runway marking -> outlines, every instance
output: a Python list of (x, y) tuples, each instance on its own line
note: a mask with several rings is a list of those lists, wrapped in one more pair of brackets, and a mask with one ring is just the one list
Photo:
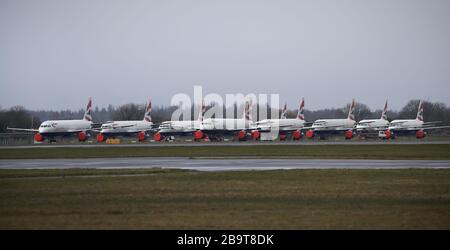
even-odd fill
[(303, 141), (295, 142), (291, 141), (283, 142), (278, 141), (270, 142), (255, 142), (251, 141), (247, 142), (194, 142), (155, 143), (125, 144), (69, 144), (53, 145), (47, 144), (28, 145), (6, 146), (0, 146), (0, 149), (17, 149), (40, 148), (87, 148), (120, 147), (181, 147), (224, 146), (244, 146), (267, 145), (296, 145), (307, 146), (334, 145), (421, 145), (450, 144), (450, 141), (423, 141), (419, 140), (415, 141), (383, 141), (378, 141)]
[(58, 169), (81, 168), (110, 169), (151, 168), (159, 168), (182, 169), (204, 171), (227, 171), (250, 170), (266, 170), (289, 169), (398, 169), (421, 168), (433, 169), (450, 168), (450, 160), (381, 160), (359, 159), (257, 159), (194, 159), (183, 157), (170, 158), (158, 157), (133, 157), (131, 158), (111, 158), (107, 159), (103, 158), (77, 159), (42, 159), (0, 160), (0, 169)]

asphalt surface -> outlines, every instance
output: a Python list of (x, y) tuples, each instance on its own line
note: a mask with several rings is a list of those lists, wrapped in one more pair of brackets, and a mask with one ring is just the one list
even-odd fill
[(266, 142), (260, 141), (234, 142), (160, 142), (142, 143), (120, 144), (99, 144), (95, 142), (90, 144), (86, 143), (81, 144), (40, 144), (28, 145), (6, 146), (0, 146), (0, 149), (21, 148), (25, 149), (28, 148), (62, 148), (66, 147), (71, 148), (86, 148), (109, 147), (160, 147), (183, 146), (189, 147), (198, 146), (244, 146), (267, 145), (309, 145), (313, 146), (318, 145), (412, 145), (425, 144), (429, 145), (436, 144), (450, 144), (450, 141), (425, 141), (421, 140), (403, 141), (386, 141), (382, 140), (370, 141), (358, 141), (352, 140), (354, 141), (287, 141), (283, 142), (277, 141), (270, 141)]
[(332, 159), (327, 160), (321, 159), (213, 159), (207, 158), (193, 159), (181, 157), (166, 157), (162, 158), (158, 157), (149, 157), (145, 158), (103, 158), (81, 159), (48, 159), (14, 160), (0, 160), (0, 169), (53, 169), (82, 168), (114, 169), (137, 168), (171, 168), (204, 171), (225, 171), (248, 170), (264, 170), (287, 169), (397, 169), (420, 168), (436, 169), (443, 168), (450, 168), (450, 160), (362, 160), (342, 159), (338, 160)]

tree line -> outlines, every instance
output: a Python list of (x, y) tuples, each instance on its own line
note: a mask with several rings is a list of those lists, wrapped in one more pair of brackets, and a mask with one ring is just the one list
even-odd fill
[[(69, 119), (82, 119), (84, 113), (84, 109), (55, 111), (41, 110), (37, 111), (27, 110), (23, 107), (19, 106), (15, 106), (9, 109), (4, 109), (0, 108), (0, 133), (7, 132), (6, 127), (29, 128), (38, 128), (41, 122), (46, 120)], [(119, 106), (108, 105), (106, 108), (95, 107), (93, 111), (93, 121), (97, 123), (118, 120), (142, 120), (144, 115), (145, 105), (130, 103)], [(442, 124), (450, 125), (450, 108), (443, 103), (439, 102), (432, 102), (424, 101), (424, 121), (442, 121)], [(311, 122), (323, 118), (346, 118), (350, 104), (345, 107), (315, 110), (304, 110), (306, 120)], [(416, 117), (419, 100), (411, 100), (399, 111), (388, 110), (388, 120), (401, 119), (413, 119)], [(160, 123), (164, 121), (171, 120), (172, 114), (178, 107), (173, 106), (169, 107), (157, 106), (152, 109), (151, 116), (154, 123)], [(364, 119), (376, 119), (380, 118), (382, 110), (377, 110), (371, 111), (366, 104), (357, 103), (355, 111), (355, 117), (357, 121)], [(243, 106), (235, 105), (231, 107), (222, 107), (223, 114), (227, 114), (234, 113), (234, 118), (242, 118)], [(258, 116), (258, 111), (266, 111), (269, 119), (272, 109), (267, 105), (255, 105), (253, 109), (253, 121), (260, 120)], [(288, 110), (288, 118), (296, 117), (298, 110)], [(194, 112), (198, 107), (191, 106), (191, 119), (196, 119)], [(274, 110), (274, 113), (281, 114), (281, 110)], [(206, 109), (210, 108), (215, 104), (211, 104)]]

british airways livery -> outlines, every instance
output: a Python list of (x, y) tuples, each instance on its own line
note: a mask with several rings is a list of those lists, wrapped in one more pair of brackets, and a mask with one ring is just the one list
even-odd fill
[(34, 136), (34, 140), (38, 142), (42, 142), (46, 140), (50, 142), (56, 141), (56, 137), (72, 136), (76, 135), (81, 142), (86, 141), (90, 135), (89, 133), (92, 129), (92, 100), (90, 97), (84, 113), (83, 119), (79, 120), (49, 120), (42, 122), (38, 129), (11, 128), (6, 128), (14, 131), (26, 131), (37, 132)]
[(137, 139), (141, 142), (145, 140), (149, 136), (148, 132), (153, 130), (153, 125), (152, 120), (150, 115), (151, 111), (151, 101), (149, 100), (145, 107), (145, 112), (143, 120), (114, 121), (105, 123), (102, 124), (99, 133), (96, 138), (98, 142), (102, 142), (109, 137), (122, 136), (130, 136), (137, 135)]

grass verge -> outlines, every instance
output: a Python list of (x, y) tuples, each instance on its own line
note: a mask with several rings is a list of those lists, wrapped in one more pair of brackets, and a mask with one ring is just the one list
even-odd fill
[(107, 176), (127, 173), (132, 170), (74, 170), (74, 174), (86, 173), (91, 176), (101, 175), (94, 178), (75, 177), (69, 178), (20, 178), (34, 176), (57, 176), (60, 170), (46, 170), (38, 174), (32, 170), (7, 170), (0, 170), (0, 229), (7, 229), (280, 229), (450, 229), (450, 169), (434, 170), (418, 169), (396, 170), (297, 170), (221, 172), (211, 173), (156, 169), (152, 170), (133, 170), (141, 176)]
[(18, 148), (14, 148), (0, 149), (0, 159), (24, 159), (47, 158), (90, 158), (113, 157), (263, 157), (268, 158), (272, 157), (293, 158), (348, 159), (450, 159), (450, 144), (438, 144), (436, 145), (422, 144), (416, 145), (317, 145), (313, 146), (303, 145), (266, 145), (244, 146), (203, 146), (187, 147), (183, 146), (159, 147), (110, 147), (88, 148), (28, 148), (24, 149)]

